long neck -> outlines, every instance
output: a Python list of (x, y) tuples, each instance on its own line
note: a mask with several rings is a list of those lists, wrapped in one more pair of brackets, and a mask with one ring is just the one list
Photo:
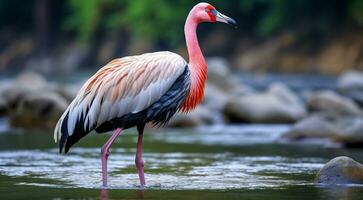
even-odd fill
[(191, 83), (189, 95), (187, 96), (182, 108), (183, 111), (188, 111), (193, 109), (203, 100), (204, 94), (205, 83), (207, 76), (207, 66), (203, 55), (199, 45), (196, 32), (198, 24), (198, 22), (194, 16), (193, 9), (189, 14), (186, 21), (184, 29), (187, 48), (189, 57), (189, 61), (190, 79)]
[[(197, 20), (193, 17), (193, 13), (191, 12), (188, 16), (188, 17), (185, 24), (184, 30), (186, 42), (189, 58), (189, 63), (191, 64), (198, 65), (202, 65), (199, 67), (206, 67), (205, 59), (199, 46), (198, 40), (196, 32), (198, 24)], [(192, 67), (196, 67), (198, 66), (194, 66)]]

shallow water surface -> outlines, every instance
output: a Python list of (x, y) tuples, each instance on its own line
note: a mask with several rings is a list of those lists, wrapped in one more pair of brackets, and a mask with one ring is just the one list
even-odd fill
[(109, 161), (109, 190), (101, 190), (100, 148), (110, 135), (101, 135), (91, 134), (80, 142), (66, 155), (60, 155), (50, 132), (8, 131), (0, 134), (0, 199), (31, 198), (61, 199), (65, 198), (110, 199), (251, 199), (358, 199), (363, 198), (363, 190), (360, 186), (333, 188), (317, 186), (313, 184), (314, 175), (324, 163), (335, 156), (346, 155), (359, 161), (363, 161), (362, 150), (345, 150), (328, 143), (290, 143), (280, 139), (281, 134), (289, 127), (284, 125), (249, 125), (227, 126), (218, 125), (193, 129), (165, 130), (150, 130), (145, 133), (144, 152), (145, 169), (147, 186), (143, 191), (138, 188), (138, 178), (134, 165), (135, 146), (137, 137), (133, 129), (122, 134), (113, 144)]

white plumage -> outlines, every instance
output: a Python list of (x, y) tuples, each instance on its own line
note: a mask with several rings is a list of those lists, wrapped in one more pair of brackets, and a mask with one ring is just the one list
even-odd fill
[(175, 81), (184, 71), (187, 63), (182, 57), (172, 52), (165, 51), (161, 52), (149, 53), (136, 56), (130, 56), (113, 60), (102, 68), (84, 84), (80, 91), (59, 120), (56, 126), (54, 134), (54, 139), (57, 143), (61, 136), (61, 125), (68, 112), (68, 119), (67, 123), (69, 137), (73, 134), (77, 122), (83, 115), (84, 119), (84, 129), (86, 130), (112, 119), (130, 113), (136, 113), (143, 110), (158, 100), (172, 85)]

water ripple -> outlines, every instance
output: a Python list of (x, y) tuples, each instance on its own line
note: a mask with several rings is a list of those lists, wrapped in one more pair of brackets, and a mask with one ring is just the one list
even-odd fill
[(214, 125), (202, 126), (193, 130), (198, 134), (192, 133), (194, 132), (187, 133), (184, 131), (172, 131), (168, 130), (167, 134), (163, 133), (157, 133), (153, 135), (154, 139), (157, 140), (164, 141), (172, 143), (178, 142), (179, 143), (198, 144), (215, 145), (215, 144), (222, 145), (245, 145), (264, 144), (277, 142), (281, 140), (281, 135), (289, 129), (291, 125), (272, 125), (254, 124), (252, 125)]
[[(312, 174), (320, 168), (324, 160), (317, 158), (290, 158), (278, 156), (244, 156), (228, 153), (207, 154), (203, 153), (144, 153), (147, 187), (155, 189), (224, 189), (247, 188), (253, 189), (271, 187), (280, 187), (288, 185), (310, 184), (309, 181), (296, 179), (290, 180), (285, 177), (290, 174)], [(32, 177), (31, 182), (20, 182), (19, 185), (30, 185), (52, 187), (67, 187), (100, 188), (101, 182), (100, 152), (99, 148), (74, 148), (70, 155), (59, 155), (56, 149), (42, 150), (0, 151), (0, 174), (12, 177)], [(109, 160), (109, 184), (111, 188), (137, 188), (138, 179), (134, 165), (134, 153), (128, 152), (121, 148), (114, 148)], [(51, 180), (53, 183), (44, 183), (44, 180)]]

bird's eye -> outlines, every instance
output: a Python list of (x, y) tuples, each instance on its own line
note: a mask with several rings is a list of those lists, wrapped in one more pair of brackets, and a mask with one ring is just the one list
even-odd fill
[(212, 9), (207, 7), (205, 10), (209, 15), (216, 16), (217, 14), (217, 13), (216, 9)]

